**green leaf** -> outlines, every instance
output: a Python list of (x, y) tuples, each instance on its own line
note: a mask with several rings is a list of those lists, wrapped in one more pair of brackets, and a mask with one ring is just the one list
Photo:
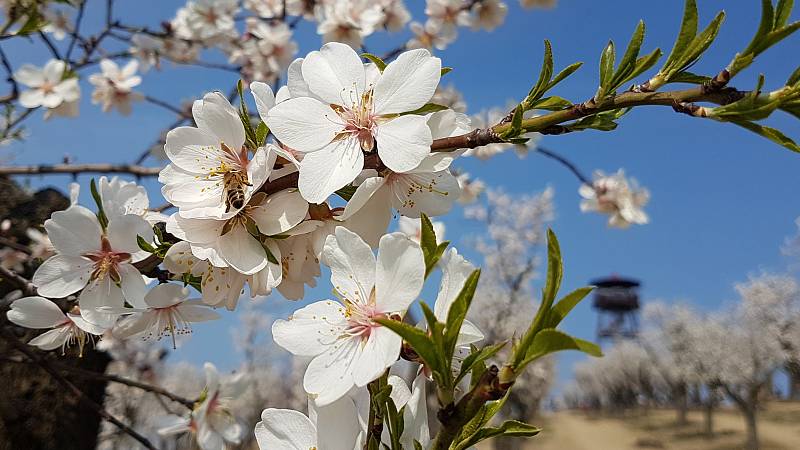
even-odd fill
[(577, 304), (585, 298), (594, 289), (593, 285), (576, 289), (559, 300), (551, 310), (546, 328), (556, 328), (557, 326)]
[[(498, 353), (508, 342), (504, 341), (494, 345), (487, 346), (479, 350), (475, 346), (471, 346), (472, 351), (462, 362), (460, 370), (455, 380), (455, 384), (458, 384), (472, 369), (476, 364), (480, 364)], [(472, 380), (476, 380), (480, 377), (473, 374)], [(483, 369), (485, 370), (486, 365), (483, 365)]]
[(800, 153), (800, 147), (790, 138), (778, 130), (770, 127), (764, 126), (748, 121), (730, 121), (733, 123), (741, 127), (745, 128), (770, 140), (792, 151)]
[(352, 185), (347, 185), (342, 188), (334, 192), (339, 196), (346, 201), (350, 201), (357, 189), (357, 187)]
[(444, 351), (445, 356), (454, 354), (456, 345), (462, 326), (476, 290), (480, 276), (480, 268), (470, 273), (458, 295), (451, 305), (447, 315), (444, 337), (444, 342), (445, 346)]
[(681, 27), (674, 45), (665, 63), (664, 67), (671, 67), (673, 62), (680, 61), (697, 34), (698, 20), (698, 13), (696, 0), (685, 0), (684, 12)]
[(264, 121), (261, 121), (258, 126), (256, 130), (256, 138), (258, 147), (262, 147), (265, 143), (270, 130)]
[(553, 329), (542, 329), (536, 336), (528, 352), (526, 359), (522, 366), (545, 355), (556, 352), (568, 350), (577, 350), (596, 357), (602, 356), (602, 352), (599, 346), (593, 343), (577, 338), (568, 335), (560, 331)]
[(554, 64), (551, 44), (549, 40), (545, 40), (544, 43), (545, 50), (544, 51), (544, 60), (540, 72), (539, 78), (535, 86), (530, 90), (526, 100), (528, 103), (538, 100), (546, 91), (552, 77)]
[(428, 103), (413, 111), (404, 112), (399, 115), (423, 115), (448, 109), (447, 106), (440, 105), (432, 103)]
[(274, 255), (266, 245), (263, 245), (267, 258), (269, 262), (276, 265), (280, 265), (280, 263)]
[(552, 111), (557, 111), (567, 109), (573, 106), (573, 103), (561, 97), (557, 96), (550, 96), (540, 99), (533, 103), (529, 109), (536, 109)]
[(636, 63), (644, 38), (645, 30), (645, 26), (644, 21), (640, 20), (629, 42), (625, 52), (617, 68), (617, 77), (625, 77), (632, 70)]
[(547, 91), (553, 87), (566, 78), (578, 70), (583, 64), (582, 62), (577, 62), (565, 68), (555, 76), (547, 86)]
[(100, 195), (94, 178), (90, 179), (90, 192), (93, 199), (96, 205), (98, 210), (96, 215), (101, 226), (104, 231), (108, 225), (108, 220), (106, 215), (104, 211), (102, 200)]
[(458, 443), (454, 448), (457, 450), (465, 449), (475, 445), (480, 442), (487, 439), (499, 436), (522, 437), (527, 437), (534, 436), (541, 432), (541, 429), (529, 424), (515, 420), (504, 421), (499, 427), (487, 427), (479, 430), (467, 439)]
[(28, 35), (35, 32), (39, 31), (48, 23), (41, 15), (36, 7), (34, 5), (28, 9), (27, 14), (27, 19), (20, 29), (15, 33), (21, 36)]
[(775, 12), (773, 29), (777, 29), (783, 27), (787, 23), (792, 11), (793, 7), (794, 0), (779, 0)]
[(599, 97), (604, 97), (609, 91), (608, 87), (609, 87), (612, 80), (615, 60), (615, 49), (613, 41), (609, 41), (609, 42), (602, 52), (600, 62), (600, 93)]
[(140, 249), (150, 253), (155, 253), (156, 249), (141, 236), (137, 234), (137, 243)]
[(786, 83), (787, 86), (791, 86), (797, 84), (800, 80), (800, 65), (789, 77)]
[(437, 245), (437, 240), (434, 227), (431, 220), (426, 214), (422, 213), (420, 219), (420, 246), (425, 256), (427, 266), (429, 258), (434, 256)]
[(442, 67), (440, 72), (440, 76), (444, 76), (445, 75), (453, 70), (453, 68), (449, 67)]
[[(250, 119), (249, 111), (246, 104), (243, 94), (243, 82), (240, 78), (237, 83), (237, 90), (240, 101), (240, 105), (239, 116), (244, 128), (248, 145), (252, 148), (256, 148), (259, 141), (256, 132), (253, 128)], [(233, 149), (231, 150), (238, 151), (238, 149)]]
[(375, 64), (381, 73), (384, 71), (387, 65), (381, 58), (373, 54), (369, 53), (362, 53), (362, 58), (365, 58)]
[(375, 318), (374, 321), (388, 328), (404, 339), (431, 370), (437, 372), (442, 373), (444, 368), (442, 364), (443, 360), (439, 351), (439, 349), (425, 331), (408, 324), (399, 321), (386, 318)]
[(701, 33), (692, 42), (680, 60), (680, 63), (675, 65), (675, 72), (679, 72), (684, 70), (695, 63), (699, 58), (710, 46), (716, 38), (723, 22), (726, 16), (723, 10), (717, 14), (717, 15)]
[(684, 71), (678, 73), (670, 79), (670, 83), (686, 83), (698, 85), (701, 85), (711, 80), (711, 78), (707, 76), (698, 75), (688, 71)]
[(775, 23), (774, 10), (772, 3), (772, 0), (761, 0), (762, 8), (762, 14), (758, 29), (747, 47), (742, 53), (745, 54), (751, 53), (759, 44), (763, 37), (765, 37), (768, 33), (772, 31)]

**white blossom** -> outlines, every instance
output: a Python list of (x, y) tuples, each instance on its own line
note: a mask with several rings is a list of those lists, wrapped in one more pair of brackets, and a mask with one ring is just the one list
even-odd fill
[(90, 75), (89, 82), (96, 87), (92, 94), (92, 103), (101, 105), (103, 113), (115, 108), (125, 117), (132, 112), (132, 102), (141, 100), (145, 97), (140, 93), (132, 90), (141, 83), (141, 77), (135, 74), (139, 64), (137, 60), (130, 60), (122, 69), (113, 61), (109, 59), (103, 59), (100, 63), (101, 72)]
[(52, 350), (61, 347), (63, 355), (66, 348), (77, 343), (79, 347), (79, 354), (82, 355), (87, 342), (93, 342), (94, 336), (101, 334), (106, 330), (85, 320), (77, 309), (65, 315), (56, 304), (45, 298), (35, 296), (18, 299), (11, 304), (11, 308), (6, 314), (9, 321), (22, 327), (38, 329), (53, 328), (29, 341), (28, 344), (38, 347), (43, 350)]
[(56, 115), (73, 117), (77, 115), (77, 107), (80, 94), (80, 89), (77, 77), (66, 76), (66, 62), (52, 59), (41, 69), (29, 64), (22, 65), (13, 75), (15, 81), (30, 88), (20, 93), (19, 98), (20, 105), (26, 108), (36, 108), (41, 106), (47, 108), (46, 117)]
[(609, 215), (608, 225), (614, 227), (625, 228), (632, 224), (645, 224), (649, 222), (648, 215), (641, 209), (648, 203), (650, 195), (647, 190), (639, 187), (635, 179), (626, 179), (624, 172), (621, 168), (615, 174), (606, 176), (602, 171), (595, 171), (593, 186), (583, 184), (578, 191), (583, 198), (580, 207), (582, 212), (593, 211)]

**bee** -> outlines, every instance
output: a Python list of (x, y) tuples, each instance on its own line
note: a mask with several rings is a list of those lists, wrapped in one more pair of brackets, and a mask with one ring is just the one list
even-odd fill
[(231, 208), (236, 209), (240, 209), (244, 207), (245, 197), (245, 186), (253, 186), (247, 180), (247, 175), (245, 172), (235, 171), (231, 171), (224, 174), (223, 180), (225, 188), (226, 204), (226, 212), (229, 212)]

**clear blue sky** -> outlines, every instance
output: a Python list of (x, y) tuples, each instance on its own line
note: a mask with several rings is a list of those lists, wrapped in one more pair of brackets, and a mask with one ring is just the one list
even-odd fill
[[(636, 110), (623, 119), (616, 133), (588, 132), (545, 138), (543, 144), (569, 157), (588, 173), (595, 169), (613, 171), (621, 167), (651, 190), (650, 224), (623, 231), (606, 228), (604, 217), (579, 213), (576, 179), (555, 162), (533, 154), (520, 162), (511, 152), (486, 162), (462, 161), (459, 166), (489, 183), (515, 193), (539, 191), (550, 185), (556, 189), (557, 220), (552, 224), (561, 241), (566, 267), (563, 289), (573, 289), (598, 276), (616, 273), (642, 279), (645, 299), (688, 300), (707, 311), (736, 298), (731, 285), (762, 269), (784, 270), (787, 262), (778, 250), (785, 237), (795, 232), (794, 220), (800, 213), (796, 192), (800, 192), (800, 156), (734, 126), (687, 118), (664, 107)], [(593, 95), (597, 82), (597, 57), (609, 37), (623, 47), (640, 18), (648, 25), (645, 50), (659, 46), (667, 53), (679, 25), (683, 2), (678, 0), (643, 3), (632, 1), (607, 2), (564, 0), (552, 11), (523, 11), (514, 0), (507, 0), (511, 9), (505, 25), (492, 33), (464, 31), (456, 43), (440, 54), (445, 65), (456, 68), (443, 81), (455, 84), (465, 95), (471, 113), (524, 96), (538, 75), (543, 39), (551, 39), (558, 69), (578, 60), (586, 65), (552, 93), (580, 102)], [(67, 153), (80, 162), (130, 162), (157, 137), (160, 130), (174, 119), (171, 114), (151, 104), (137, 104), (130, 119), (103, 113), (89, 102), (90, 86), (84, 81), (80, 119), (56, 119), (43, 125), (40, 114), (28, 122), (31, 138), (0, 150), (4, 164), (57, 163)], [(703, 26), (720, 8), (729, 14), (718, 39), (694, 72), (717, 73), (748, 41), (759, 19), (758, 1), (707, 0), (699, 3)], [(179, 68), (145, 74), (140, 91), (173, 102), (193, 99), (212, 89), (228, 90), (237, 81), (231, 73), (206, 69)], [(230, 329), (238, 323), (234, 314), (225, 314), (223, 320), (197, 328), (192, 338), (170, 360), (212, 361), (225, 368), (235, 368), (240, 356), (230, 350)], [(733, 84), (744, 89), (752, 87), (759, 72), (768, 73), (767, 87), (781, 86), (798, 62), (800, 37), (794, 36), (760, 58), (752, 68), (736, 78)], [(153, 1), (119, 2), (118, 15), (128, 22), (156, 26), (159, 20), (170, 18), (181, 2)], [(578, 307), (563, 325), (570, 333), (585, 338), (594, 338), (595, 316), (588, 301)], [(41, 65), (48, 57), (39, 44), (2, 42), (15, 66), (25, 61)], [(445, 218), (449, 239), (480, 231), (472, 224), (463, 222), (459, 208)], [(319, 39), (306, 23), (297, 34), (302, 54), (319, 47)], [(404, 39), (381, 33), (368, 41), (369, 49), (378, 54)], [(66, 187), (69, 176), (30, 177), (30, 185)], [(800, 139), (798, 123), (780, 114), (769, 122)], [(275, 296), (264, 303), (275, 314), (284, 315), (296, 307)], [(583, 356), (566, 354), (559, 362), (559, 381), (569, 380), (571, 364)], [(306, 298), (311, 301), (326, 297), (331, 290), (326, 277)], [(160, 204), (156, 181), (144, 182), (150, 188), (152, 204)], [(422, 297), (430, 300), (435, 294), (435, 286), (429, 286)], [(88, 26), (98, 26), (100, 18), (88, 15)], [(79, 178), (85, 188), (89, 177)], [(460, 249), (472, 254), (463, 242)], [(421, 5), (413, 12), (420, 17)]]

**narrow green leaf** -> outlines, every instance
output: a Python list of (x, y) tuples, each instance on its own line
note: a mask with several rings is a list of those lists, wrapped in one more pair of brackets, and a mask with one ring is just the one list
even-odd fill
[(674, 62), (679, 61), (686, 52), (690, 44), (697, 35), (698, 19), (698, 13), (696, 0), (685, 0), (684, 13), (679, 34), (664, 66), (665, 69), (671, 67)]
[(334, 192), (337, 194), (337, 195), (346, 201), (350, 201), (357, 189), (357, 187), (352, 185), (347, 185), (342, 188)]
[(362, 57), (367, 59), (369, 60), (376, 65), (380, 72), (382, 73), (385, 69), (387, 65), (381, 58), (373, 54), (369, 53), (362, 53)]
[(670, 83), (686, 83), (698, 85), (701, 85), (709, 81), (711, 78), (707, 76), (698, 75), (688, 71), (684, 71), (678, 73), (670, 79)]
[(775, 23), (774, 9), (773, 7), (772, 0), (762, 0), (762, 14), (760, 23), (758, 28), (750, 43), (742, 53), (743, 54), (747, 54), (753, 52), (754, 49), (759, 46), (761, 40), (772, 31)]
[(764, 126), (748, 121), (730, 121), (733, 123), (747, 129), (768, 139), (778, 144), (795, 152), (800, 153), (800, 147), (790, 138), (778, 130), (770, 127)]
[(561, 97), (557, 96), (550, 96), (538, 100), (531, 105), (530, 109), (538, 109), (552, 111), (557, 111), (569, 108), (573, 106), (573, 103)]
[(674, 64), (672, 73), (677, 73), (683, 71), (695, 63), (710, 46), (716, 38), (718, 34), (725, 17), (724, 11), (720, 11), (717, 15), (709, 24), (692, 42), (681, 57)]
[(559, 300), (551, 310), (548, 322), (545, 326), (547, 328), (556, 328), (572, 309), (590, 293), (594, 289), (593, 285), (576, 289)]
[(440, 76), (443, 76), (452, 71), (454, 69), (451, 67), (442, 67), (441, 71), (440, 72)]
[(529, 93), (525, 101), (529, 103), (539, 99), (545, 92), (552, 77), (554, 64), (551, 44), (549, 40), (544, 40), (544, 58), (537, 83), (534, 86), (529, 92)]
[(108, 224), (108, 220), (106, 214), (105, 214), (101, 197), (97, 188), (96, 182), (93, 177), (90, 181), (90, 192), (93, 199), (97, 207), (97, 217), (100, 224), (103, 230), (105, 230)]
[(553, 78), (547, 86), (547, 91), (559, 83), (564, 79), (571, 75), (579, 69), (583, 64), (582, 62), (576, 62), (571, 65), (566, 67)]
[(793, 7), (794, 0), (779, 0), (777, 6), (775, 10), (774, 22), (773, 29), (778, 29), (782, 27), (787, 23), (792, 11)]
[(437, 247), (437, 239), (433, 225), (429, 217), (423, 213), (420, 218), (420, 246), (424, 254), (427, 266), (435, 256), (435, 254)]
[(515, 420), (504, 421), (499, 427), (487, 427), (479, 430), (467, 439), (458, 443), (455, 447), (456, 450), (460, 450), (469, 448), (484, 440), (499, 436), (520, 437), (527, 437), (534, 436), (541, 432), (541, 429), (529, 424)]
[[(494, 345), (487, 346), (479, 350), (476, 347), (472, 346), (473, 350), (462, 362), (460, 370), (455, 380), (455, 384), (458, 384), (472, 369), (477, 364), (482, 363), (496, 354), (508, 343), (505, 341)], [(479, 378), (473, 374), (473, 379)], [(485, 370), (485, 365), (483, 367)]]
[(155, 253), (156, 249), (141, 236), (137, 234), (137, 243), (140, 249), (150, 253)]
[(422, 359), (428, 367), (435, 371), (441, 371), (442, 367), (441, 363), (442, 359), (436, 347), (426, 332), (418, 328), (400, 321), (384, 318), (375, 318), (374, 320), (381, 325), (388, 328), (403, 338)]
[(265, 122), (261, 121), (258, 126), (256, 130), (256, 135), (258, 147), (262, 147), (265, 143), (270, 130), (269, 129)]
[(274, 255), (266, 245), (263, 246), (263, 247), (265, 251), (268, 261), (269, 262), (276, 265), (280, 265), (280, 263)]
[(440, 105), (432, 103), (428, 103), (413, 111), (404, 112), (399, 115), (423, 115), (448, 109), (447, 106)]
[(617, 72), (620, 78), (625, 77), (632, 71), (635, 65), (644, 39), (645, 31), (645, 26), (644, 21), (640, 20), (630, 40), (623, 56), (618, 65)]
[(615, 60), (615, 49), (613, 41), (609, 41), (609, 42), (602, 52), (600, 62), (600, 86), (603, 96), (609, 92), (607, 88), (610, 84), (612, 79)]

